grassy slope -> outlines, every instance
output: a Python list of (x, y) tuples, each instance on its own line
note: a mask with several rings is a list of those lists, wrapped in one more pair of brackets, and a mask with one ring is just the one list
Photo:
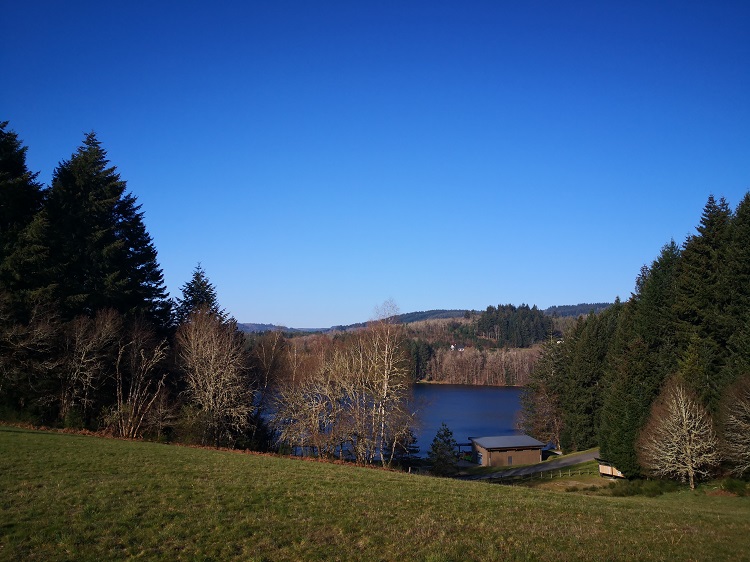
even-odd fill
[(601, 497), (437, 479), (376, 470), (285, 459), (0, 427), (0, 560), (93, 560), (141, 557), (148, 559), (337, 560), (490, 560), (508, 559), (737, 560), (750, 558), (750, 498), (714, 497), (686, 492), (651, 498), (623, 498)]

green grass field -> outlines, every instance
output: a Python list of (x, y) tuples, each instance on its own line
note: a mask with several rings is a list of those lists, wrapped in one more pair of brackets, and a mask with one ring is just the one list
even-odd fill
[(713, 496), (704, 491), (669, 493), (655, 498), (637, 497), (619, 498), (449, 480), (364, 468), (140, 442), (129, 442), (86, 436), (0, 427), (0, 560), (112, 560), (133, 558), (171, 560), (543, 560), (750, 560), (750, 497)]

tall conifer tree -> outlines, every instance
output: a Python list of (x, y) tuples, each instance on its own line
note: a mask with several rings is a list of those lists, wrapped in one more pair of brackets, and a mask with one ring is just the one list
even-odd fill
[(732, 298), (728, 253), (733, 216), (730, 208), (722, 197), (718, 201), (711, 195), (704, 208), (697, 234), (688, 238), (682, 252), (678, 270), (675, 307), (679, 323), (680, 348), (683, 354), (689, 350), (691, 354), (697, 353), (701, 357), (692, 357), (692, 362), (703, 366), (701, 380), (691, 380), (687, 376), (686, 381), (706, 402), (711, 411), (717, 408), (721, 393), (730, 379), (727, 367), (729, 352), (728, 344), (733, 332), (734, 324), (730, 311)]
[(720, 344), (725, 344), (729, 336), (725, 320), (729, 295), (725, 293), (727, 278), (727, 252), (732, 214), (726, 201), (722, 198), (717, 201), (711, 195), (704, 208), (697, 234), (689, 237), (684, 244), (677, 280), (677, 290), (676, 309), (681, 323), (682, 341), (686, 341), (686, 336), (695, 331), (703, 338), (710, 336)]
[(24, 289), (26, 282), (25, 272), (18, 266), (21, 262), (32, 259), (27, 242), (33, 233), (32, 223), (36, 214), (40, 211), (44, 197), (42, 187), (37, 181), (37, 174), (29, 171), (26, 164), (26, 154), (27, 148), (22, 145), (15, 132), (8, 130), (8, 122), (0, 122), (0, 289), (8, 293), (9, 302), (17, 303), (20, 299), (20, 292)]
[(169, 323), (170, 307), (153, 243), (143, 224), (143, 214), (134, 196), (126, 192), (126, 183), (121, 179), (114, 166), (110, 166), (106, 153), (94, 133), (89, 133), (75, 154), (56, 168), (44, 212), (46, 224), (45, 240), (49, 248), (49, 271), (54, 294), (60, 305), (63, 316), (69, 318), (82, 314), (90, 315), (103, 308), (112, 308), (127, 315), (142, 315), (161, 327)]
[(732, 223), (728, 253), (727, 252), (728, 278), (727, 289), (730, 294), (729, 312), (733, 322), (731, 335), (728, 342), (728, 346), (731, 353), (730, 364), (731, 376), (734, 380), (750, 372), (750, 192), (748, 192), (737, 206)]
[(563, 388), (563, 397), (560, 403), (563, 414), (563, 427), (561, 435), (561, 445), (564, 450), (583, 450), (596, 445), (599, 431), (601, 404), (603, 399), (604, 375), (608, 366), (610, 347), (623, 305), (617, 300), (614, 305), (598, 315), (592, 314), (584, 320), (580, 320), (576, 327), (565, 340), (565, 346), (569, 351), (566, 379)]
[(619, 470), (628, 476), (637, 476), (640, 471), (635, 449), (635, 443), (639, 430), (646, 421), (651, 403), (655, 398), (664, 379), (677, 368), (677, 322), (674, 310), (675, 290), (677, 267), (680, 257), (680, 250), (673, 240), (663, 247), (660, 254), (650, 267), (644, 267), (636, 282), (636, 292), (627, 304), (627, 312), (622, 315), (613, 347), (612, 360), (610, 364), (609, 383), (602, 406), (600, 440), (602, 455), (615, 464)]

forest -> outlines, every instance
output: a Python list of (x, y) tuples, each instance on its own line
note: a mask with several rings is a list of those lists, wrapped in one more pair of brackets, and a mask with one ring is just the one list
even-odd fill
[(411, 376), (416, 381), (462, 384), (506, 386), (523, 386), (528, 379), (538, 357), (540, 344), (557, 332), (562, 324), (538, 309), (527, 305), (516, 306), (508, 304), (488, 307), (484, 312), (466, 311), (462, 317), (436, 318), (411, 322), (406, 327), (409, 343)]
[(560, 340), (546, 342), (523, 396), (523, 425), (528, 432), (545, 441), (552, 441), (568, 451), (600, 446), (601, 454), (628, 477), (647, 475), (679, 478), (690, 483), (724, 469), (743, 475), (750, 466), (750, 192), (733, 211), (724, 199), (709, 196), (696, 231), (680, 245), (670, 240), (651, 264), (643, 267), (637, 277), (635, 291), (625, 303), (619, 301), (602, 312), (579, 318)]
[(199, 263), (174, 301), (168, 297), (153, 241), (144, 224), (142, 209), (123, 181), (94, 133), (87, 134), (78, 150), (56, 167), (48, 188), (26, 166), (26, 148), (5, 121), (0, 127), (0, 419), (95, 431), (127, 438), (145, 437), (214, 446), (290, 451), (328, 457), (336, 456), (362, 464), (391, 464), (409, 448), (415, 413), (408, 408), (411, 381), (403, 327), (392, 320), (397, 310), (385, 305), (380, 317), (359, 330), (287, 340), (278, 332), (246, 336), (218, 302), (215, 288)]
[[(75, 152), (56, 167), (48, 187), (26, 165), (26, 148), (6, 123), (0, 123), (0, 419), (95, 431), (117, 436), (335, 457), (360, 463), (392, 465), (410, 452), (417, 415), (410, 405), (410, 386), (417, 381), (525, 386), (522, 421), (526, 432), (571, 451), (600, 446), (602, 454), (628, 476), (653, 474), (684, 479), (692, 482), (722, 469), (745, 475), (750, 465), (750, 255), (750, 193), (732, 210), (724, 199), (708, 198), (696, 233), (679, 245), (672, 240), (638, 276), (634, 293), (627, 301), (584, 307), (591, 313), (574, 318), (561, 309), (550, 315), (527, 305), (493, 305), (482, 311), (402, 323), (394, 303), (385, 303), (374, 320), (357, 328), (312, 334), (243, 333), (219, 303), (207, 273), (199, 263), (174, 300), (168, 296), (153, 241), (144, 224), (141, 208), (94, 133), (87, 134)], [(663, 465), (664, 451), (679, 460)], [(684, 441), (696, 444), (687, 453), (679, 447)]]
[(528, 377), (539, 349), (530, 347), (549, 335), (552, 322), (534, 307), (504, 305), (471, 314), (443, 311), (422, 324), (403, 322), (427, 317), (422, 312), (400, 317), (394, 303), (385, 303), (377, 318), (358, 327), (316, 334), (244, 333), (222, 307), (207, 273), (199, 263), (174, 300), (168, 296), (154, 243), (145, 226), (141, 208), (94, 133), (87, 134), (75, 152), (56, 167), (48, 187), (26, 165), (26, 148), (7, 122), (0, 124), (0, 419), (92, 431), (123, 437), (165, 440), (206, 445), (283, 451), (344, 459), (363, 464), (393, 464), (410, 451), (417, 414), (410, 406), (410, 386), (419, 379), (476, 384), (521, 385)]

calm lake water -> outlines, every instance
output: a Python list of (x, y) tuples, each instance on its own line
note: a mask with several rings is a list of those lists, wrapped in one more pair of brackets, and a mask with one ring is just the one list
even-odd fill
[(442, 422), (447, 424), (459, 444), (468, 443), (470, 437), (477, 437), (513, 434), (517, 414), (520, 409), (520, 397), (523, 389), (510, 387), (493, 387), (458, 385), (426, 384), (414, 385), (414, 397), (420, 412), (420, 426), (416, 428), (415, 434), (420, 451), (418, 456), (425, 456)]

